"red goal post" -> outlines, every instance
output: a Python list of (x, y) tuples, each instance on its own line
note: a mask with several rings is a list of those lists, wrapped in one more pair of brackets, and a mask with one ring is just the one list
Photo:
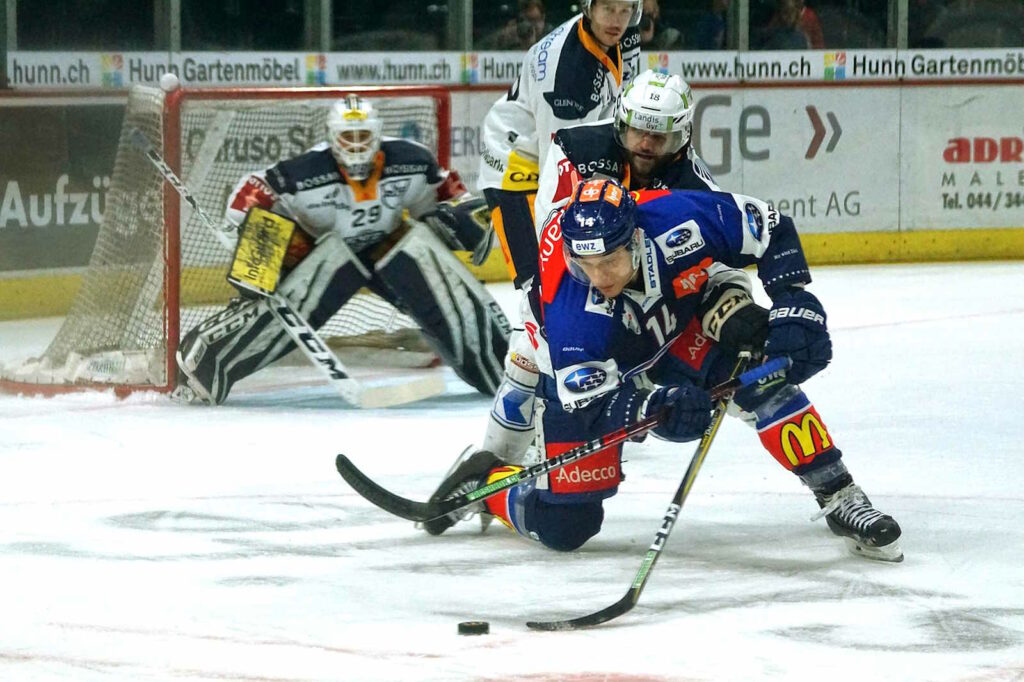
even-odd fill
[[(366, 87), (326, 88), (180, 88), (167, 92), (151, 87), (134, 87), (129, 95), (101, 228), (77, 295), (59, 331), (42, 355), (12, 367), (0, 363), (0, 391), (50, 395), (80, 389), (114, 389), (120, 396), (138, 390), (168, 391), (174, 389), (177, 345), (188, 330), (224, 306), (235, 292), (224, 282), (230, 256), (210, 235), (176, 193), (127, 139), (131, 128), (142, 130), (215, 221), (222, 219), (228, 193), (246, 173), (269, 166), (326, 140), (325, 120), (330, 104), (352, 91), (371, 99), (384, 120), (384, 135), (414, 138), (434, 151), (443, 167), (450, 164), (451, 103), (447, 88), (422, 86)], [(320, 330), (328, 342), (423, 350), (415, 322), (369, 292), (358, 294)]]

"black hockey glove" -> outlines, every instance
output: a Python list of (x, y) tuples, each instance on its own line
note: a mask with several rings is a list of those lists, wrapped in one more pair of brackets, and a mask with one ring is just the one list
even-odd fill
[(493, 233), (490, 226), (489, 209), (484, 199), (467, 193), (459, 197), (438, 203), (434, 212), (424, 216), (423, 220), (452, 250), (466, 250), (472, 252), (472, 261), (474, 265), (481, 265), (490, 253)]
[(664, 410), (664, 415), (661, 425), (652, 430), (657, 436), (673, 442), (684, 442), (699, 438), (710, 424), (712, 405), (709, 394), (696, 386), (666, 386), (655, 389), (647, 398), (640, 412), (646, 417)]
[(769, 314), (769, 332), (765, 348), (766, 358), (788, 356), (793, 364), (787, 374), (787, 383), (800, 384), (827, 366), (832, 358), (832, 346), (826, 323), (826, 315), (820, 302), (813, 294), (798, 288), (789, 288), (774, 297), (774, 304)]

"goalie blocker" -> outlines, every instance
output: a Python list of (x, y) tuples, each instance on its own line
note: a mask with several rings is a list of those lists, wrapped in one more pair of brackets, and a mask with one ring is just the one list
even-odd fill
[[(234, 383), (283, 357), (295, 347), (291, 338), (275, 323), (272, 315), (250, 298), (251, 292), (272, 290), (275, 265), (282, 274), (277, 290), (318, 330), (364, 285), (416, 320), (438, 354), (453, 367), (457, 375), (482, 393), (493, 394), (502, 377), (502, 362), (507, 349), (509, 323), (496, 301), (424, 224), (409, 220), (399, 232), (401, 238), (354, 253), (336, 233), (327, 233), (307, 254), (307, 236), (300, 226), (295, 229), (285, 254), (279, 242), (264, 236), (239, 249), (230, 279), (244, 294), (229, 307), (204, 321), (185, 336), (178, 351), (179, 383), (204, 402), (219, 404), (225, 401)], [(259, 268), (252, 268), (260, 241), (269, 244)], [(269, 219), (260, 213), (258, 224), (264, 232)], [(254, 235), (246, 222), (241, 242)]]

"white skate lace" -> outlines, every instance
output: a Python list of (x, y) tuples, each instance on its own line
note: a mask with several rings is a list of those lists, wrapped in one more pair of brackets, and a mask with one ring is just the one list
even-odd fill
[(846, 524), (859, 532), (864, 532), (875, 521), (885, 515), (869, 505), (861, 488), (855, 484), (850, 484), (829, 497), (827, 503), (810, 520), (816, 521), (838, 510), (837, 516)]

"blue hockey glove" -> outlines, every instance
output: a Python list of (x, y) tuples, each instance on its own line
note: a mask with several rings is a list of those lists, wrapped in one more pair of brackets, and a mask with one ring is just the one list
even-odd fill
[(683, 442), (699, 438), (710, 424), (712, 405), (709, 394), (696, 386), (667, 386), (656, 389), (648, 397), (643, 411), (645, 416), (664, 410), (665, 414), (661, 424), (653, 430), (655, 434), (664, 439), (676, 442)]
[(832, 346), (826, 323), (826, 315), (820, 302), (814, 295), (801, 289), (792, 288), (774, 297), (774, 304), (769, 314), (769, 332), (765, 348), (766, 358), (788, 356), (793, 364), (787, 374), (787, 383), (800, 384), (827, 366), (832, 357)]

